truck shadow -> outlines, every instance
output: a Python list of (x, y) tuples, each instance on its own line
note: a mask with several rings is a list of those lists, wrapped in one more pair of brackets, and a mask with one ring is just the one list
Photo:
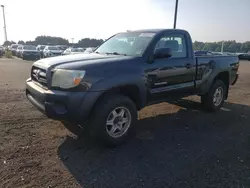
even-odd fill
[[(240, 172), (246, 171), (245, 165), (250, 166), (249, 149), (250, 131), (247, 127), (249, 119), (247, 116), (250, 112), (250, 107), (238, 104), (226, 103), (220, 112), (214, 113), (208, 113), (202, 112), (199, 103), (183, 99), (178, 100), (176, 104), (182, 107), (178, 112), (171, 114), (167, 114), (146, 118), (139, 121), (136, 136), (130, 140), (126, 144), (116, 148), (105, 148), (95, 145), (86, 138), (75, 139), (68, 136), (58, 149), (58, 155), (63, 163), (78, 183), (83, 187), (188, 187), (208, 187), (212, 185), (215, 187), (225, 187), (231, 183), (238, 182), (238, 179), (244, 180)], [(244, 160), (243, 164), (238, 160)]]

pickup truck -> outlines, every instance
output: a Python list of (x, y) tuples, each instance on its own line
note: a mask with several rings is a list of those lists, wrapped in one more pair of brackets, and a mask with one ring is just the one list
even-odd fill
[(67, 56), (54, 57), (38, 60), (32, 65), (31, 72), (31, 76), (26, 82), (26, 95), (29, 101), (49, 118), (61, 121), (67, 129), (77, 135), (81, 135), (86, 133), (97, 140), (109, 145), (117, 145), (122, 143), (130, 136), (134, 129), (137, 118), (137, 112), (146, 106), (165, 100), (174, 100), (191, 95), (196, 95), (200, 96), (202, 105), (206, 110), (212, 111), (219, 110), (228, 96), (229, 87), (236, 83), (238, 76), (239, 60), (237, 56), (203, 56), (195, 57), (192, 45), (191, 37), (187, 31), (178, 29), (152, 29), (150, 30), (141, 30), (119, 33), (112, 36), (90, 54), (78, 54)]

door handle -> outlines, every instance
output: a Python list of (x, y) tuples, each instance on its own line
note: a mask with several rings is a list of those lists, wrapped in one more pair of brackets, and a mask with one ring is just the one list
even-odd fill
[(188, 69), (192, 68), (192, 65), (189, 63), (188, 63), (184, 66)]

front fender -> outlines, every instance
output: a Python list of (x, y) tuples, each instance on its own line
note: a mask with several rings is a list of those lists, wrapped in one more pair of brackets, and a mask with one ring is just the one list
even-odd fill
[(99, 92), (102, 94), (106, 92), (115, 88), (118, 88), (128, 86), (136, 86), (136, 89), (137, 87), (139, 93), (136, 94), (139, 95), (140, 104), (141, 107), (145, 106), (147, 98), (147, 91), (146, 80), (144, 76), (140, 74), (136, 75), (132, 74), (134, 75), (128, 74), (130, 75), (120, 74), (121, 75), (107, 78), (100, 79), (98, 82), (92, 83), (92, 85), (90, 89), (90, 92)]

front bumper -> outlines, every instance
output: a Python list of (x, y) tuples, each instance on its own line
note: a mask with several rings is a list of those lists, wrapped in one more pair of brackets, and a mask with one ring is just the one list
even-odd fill
[(48, 53), (49, 58), (50, 57), (53, 57), (62, 55), (62, 53)]
[(71, 92), (52, 90), (47, 90), (42, 88), (35, 83), (29, 78), (26, 82), (26, 94), (27, 98), (34, 106), (48, 117), (52, 119), (58, 120), (62, 120), (70, 122), (79, 124), (87, 120), (94, 104), (97, 99), (101, 94), (98, 92)]
[(32, 53), (34, 54), (30, 53), (24, 53), (21, 55), (28, 57), (35, 57), (40, 56), (40, 53)]
[(40, 54), (22, 54), (22, 57), (33, 59), (39, 59), (40, 58)]

